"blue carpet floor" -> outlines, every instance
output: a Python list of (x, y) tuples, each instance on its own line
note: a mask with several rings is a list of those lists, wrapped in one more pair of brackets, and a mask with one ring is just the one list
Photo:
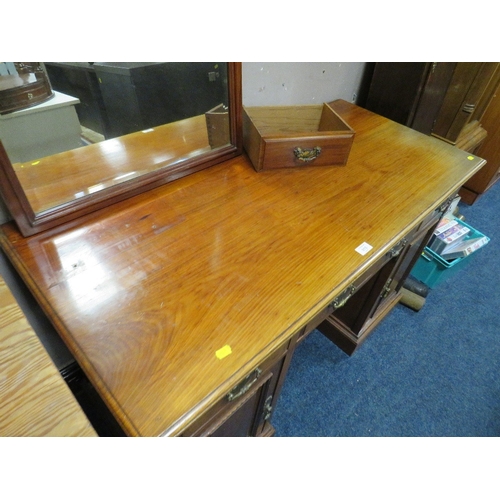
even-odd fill
[(316, 330), (297, 348), (272, 420), (277, 436), (378, 436), (383, 437), (432, 436), (500, 436), (500, 181), (471, 206), (460, 203), (459, 208), (467, 223), (492, 239), (486, 246), (467, 259), (453, 276), (447, 277), (431, 290), (422, 309), (417, 312), (399, 304), (373, 332), (363, 345), (350, 358)]

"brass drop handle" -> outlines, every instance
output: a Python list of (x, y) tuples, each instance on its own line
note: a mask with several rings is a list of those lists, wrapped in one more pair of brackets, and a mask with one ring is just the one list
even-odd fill
[(407, 239), (403, 238), (400, 242), (391, 249), (387, 254), (388, 257), (391, 258), (399, 256), (402, 250), (403, 250), (407, 243)]
[(272, 404), (273, 395), (270, 395), (266, 398), (264, 406), (263, 420), (268, 420), (271, 416), (273, 408), (271, 402)]
[(256, 368), (253, 372), (248, 375), (242, 382), (234, 387), (227, 395), (228, 401), (233, 401), (243, 395), (256, 383), (262, 372), (261, 368)]
[(331, 305), (332, 306), (334, 311), (344, 306), (349, 299), (353, 296), (356, 291), (356, 287), (354, 285), (350, 285), (338, 296), (334, 299)]
[(304, 148), (296, 147), (293, 151), (296, 158), (301, 161), (306, 162), (310, 162), (316, 159), (321, 153), (321, 147), (308, 148)]

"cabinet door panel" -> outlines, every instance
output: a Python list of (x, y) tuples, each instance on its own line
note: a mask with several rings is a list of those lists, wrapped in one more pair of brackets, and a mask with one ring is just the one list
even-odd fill
[(477, 155), (486, 160), (487, 164), (477, 173), (473, 176), (465, 183), (465, 187), (477, 193), (483, 193), (496, 179), (500, 170), (500, 86), (498, 86), (496, 92), (493, 96), (487, 109), (482, 119), (482, 125), (487, 131), (488, 135), (477, 151)]
[(495, 71), (496, 63), (458, 63), (455, 70), (453, 77), (440, 110), (435, 124), (432, 131), (433, 135), (453, 143), (457, 143), (456, 142), (463, 128), (470, 120), (482, 95)]
[(317, 327), (320, 331), (348, 354), (352, 354), (367, 337), (371, 332), (399, 301), (401, 287), (406, 279), (432, 233), (440, 218), (444, 208), (440, 207), (431, 214), (418, 226), (412, 230), (377, 264), (367, 271), (368, 278), (363, 285), (343, 307), (336, 310)]
[(415, 102), (416, 109), (412, 122), (406, 124), (412, 128), (428, 135), (432, 132), (435, 122), (446, 95), (446, 91), (452, 78), (457, 63), (453, 62), (434, 62), (430, 67), (429, 73), (421, 94)]
[(374, 69), (366, 102), (366, 108), (376, 113), (387, 117), (399, 123), (410, 126), (419, 100), (431, 67), (431, 63), (423, 62), (403, 62), (397, 63), (377, 62)]
[(367, 320), (372, 317), (379, 303), (383, 289), (389, 278), (396, 263), (396, 259), (391, 259), (376, 273), (372, 275), (362, 288), (358, 290), (350, 300), (342, 307), (333, 312), (331, 317), (334, 317), (348, 328), (354, 335), (359, 336)]
[(274, 376), (273, 372), (269, 372), (238, 404), (233, 407), (231, 412), (224, 413), (221, 418), (216, 420), (213, 425), (204, 431), (201, 435), (205, 436), (222, 437), (241, 437), (254, 436), (258, 435), (258, 429), (264, 421), (263, 409), (267, 393), (269, 388), (269, 381)]
[(284, 379), (296, 340), (295, 336), (287, 345), (283, 346), (241, 380), (230, 392), (203, 415), (190, 425), (181, 435), (186, 436), (207, 436), (222, 437), (226, 436), (239, 437), (270, 435), (274, 432), (269, 422), (272, 412), (273, 403), (277, 399), (281, 385)]

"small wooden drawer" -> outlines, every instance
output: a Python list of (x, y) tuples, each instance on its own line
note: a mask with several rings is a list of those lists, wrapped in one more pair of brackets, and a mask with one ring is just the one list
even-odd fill
[(254, 167), (257, 171), (269, 169), (310, 166), (341, 166), (346, 165), (354, 138), (355, 132), (327, 103), (321, 105), (293, 106), (243, 107), (243, 139), (244, 147)]
[(16, 69), (19, 73), (0, 76), (0, 114), (5, 114), (31, 107), (39, 104), (55, 96), (44, 69), (40, 63), (14, 63)]

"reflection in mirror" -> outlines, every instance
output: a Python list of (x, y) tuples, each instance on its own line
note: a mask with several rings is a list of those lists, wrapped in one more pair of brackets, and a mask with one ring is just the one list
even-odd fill
[(0, 151), (0, 175), (8, 186), (2, 188), (2, 193), (23, 234), (31, 234), (66, 221), (130, 196), (232, 157), (241, 152), (240, 126), (241, 90), (241, 65), (237, 63), (44, 63), (54, 96), (38, 105), (0, 114), (0, 137), (5, 151)]
[(53, 94), (43, 63), (37, 62), (0, 62), (0, 114), (10, 113), (22, 109), (34, 106), (40, 103), (52, 98)]
[[(210, 151), (204, 116), (199, 116), (148, 129), (118, 138), (108, 140), (77, 149), (28, 162), (16, 163), (13, 167), (34, 212), (40, 214), (54, 207), (108, 188), (118, 183), (138, 177), (167, 166), (171, 166)], [(227, 137), (226, 144), (230, 143)]]
[(220, 104), (227, 104), (227, 63), (162, 62), (62, 63), (47, 62), (45, 65), (53, 90), (73, 97), (81, 101), (76, 107), (79, 121), (83, 129), (83, 137), (91, 141), (118, 137), (134, 132), (201, 115)]

